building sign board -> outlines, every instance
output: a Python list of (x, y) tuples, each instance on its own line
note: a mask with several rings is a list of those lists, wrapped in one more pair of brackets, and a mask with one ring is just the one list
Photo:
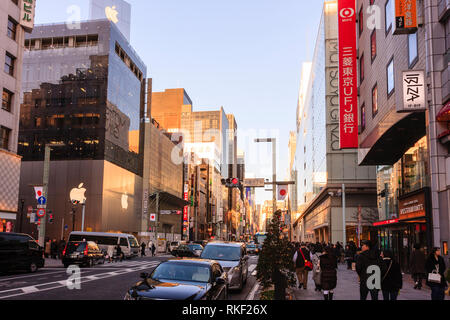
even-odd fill
[(265, 187), (265, 180), (264, 178), (260, 179), (259, 178), (255, 179), (244, 179), (243, 184), (244, 187)]
[(20, 0), (20, 7), (21, 11), (20, 18), (20, 24), (25, 30), (26, 31), (31, 33), (34, 27), (35, 12), (36, 0)]
[(417, 30), (417, 15), (416, 0), (395, 0), (395, 26), (393, 34), (404, 34), (415, 33)]
[(421, 111), (426, 110), (425, 75), (423, 70), (410, 70), (406, 71), (403, 71), (402, 77), (403, 93), (403, 103), (398, 106), (397, 112), (402, 112)]
[(339, 54), (339, 111), (340, 117), (339, 121), (340, 149), (347, 149), (358, 148), (358, 127), (357, 80), (356, 23), (355, 0), (338, 0), (338, 20)]
[(399, 220), (412, 219), (410, 218), (426, 217), (426, 204), (425, 193), (423, 192), (409, 197), (407, 197), (399, 200)]

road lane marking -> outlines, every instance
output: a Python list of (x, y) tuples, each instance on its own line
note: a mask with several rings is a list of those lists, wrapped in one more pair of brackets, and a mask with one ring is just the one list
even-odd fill
[(47, 275), (58, 273), (65, 272), (65, 269), (63, 269), (63, 270), (55, 272), (43, 273), (39, 273), (31, 275), (22, 276), (18, 276), (11, 278), (0, 278), (0, 282), (5, 281), (20, 279), (28, 278), (33, 277)]
[(256, 267), (258, 265), (255, 264), (254, 264), (250, 265), (250, 267), (248, 269), (249, 272), (253, 272), (253, 271)]
[[(41, 284), (36, 284), (38, 285), (31, 286), (0, 291), (0, 299), (4, 299), (12, 297), (19, 296), (39, 292), (57, 289), (62, 288), (67, 286), (67, 280), (64, 281), (58, 281)], [(107, 272), (107, 273), (95, 275), (95, 280), (92, 276), (82, 276), (80, 280), (81, 284), (97, 280), (117, 276), (125, 273), (119, 274), (115, 272)], [(129, 269), (133, 272), (141, 270), (145, 268), (150, 268), (155, 265), (150, 265), (139, 267), (140, 268)], [(40, 289), (39, 287), (43, 287), (51, 285), (55, 285), (53, 284), (57, 285), (48, 288), (44, 288)], [(18, 293), (12, 293), (16, 291)], [(11, 293), (8, 295), (3, 295), (6, 294)]]
[(259, 287), (259, 283), (257, 281), (249, 294), (245, 300), (254, 300), (254, 297)]
[(256, 276), (257, 275), (257, 271), (255, 269), (251, 274), (252, 276)]

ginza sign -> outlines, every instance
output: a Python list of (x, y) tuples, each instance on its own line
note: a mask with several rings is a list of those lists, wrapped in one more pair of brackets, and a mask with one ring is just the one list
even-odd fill
[(340, 122), (339, 126), (340, 130), (340, 149), (358, 148), (358, 119), (357, 96), (357, 66), (356, 59), (357, 55), (356, 50), (356, 23), (355, 0), (338, 0), (338, 17), (339, 39), (339, 96)]
[(409, 70), (407, 71), (403, 71), (402, 79), (403, 87), (403, 104), (399, 106), (397, 112), (407, 112), (421, 110), (426, 110), (425, 82), (424, 71), (420, 70)]

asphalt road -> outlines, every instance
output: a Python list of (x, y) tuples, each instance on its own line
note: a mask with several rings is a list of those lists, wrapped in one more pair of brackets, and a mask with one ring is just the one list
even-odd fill
[[(145, 272), (150, 272), (161, 262), (173, 257), (169, 255), (165, 255), (154, 257), (140, 257), (115, 263), (106, 263), (103, 265), (97, 265), (91, 268), (81, 268), (81, 278), (80, 289), (69, 289), (67, 286), (67, 279), (71, 276), (63, 266), (46, 267), (38, 270), (35, 274), (25, 273), (21, 273), (9, 274), (0, 276), (0, 299), (17, 300), (122, 300), (127, 290), (134, 284), (140, 280), (140, 273)], [(257, 261), (257, 256), (250, 256), (249, 263), (249, 277), (247, 283), (241, 292), (235, 291), (229, 292), (229, 300), (246, 300), (255, 285), (256, 281), (255, 277), (253, 276)]]

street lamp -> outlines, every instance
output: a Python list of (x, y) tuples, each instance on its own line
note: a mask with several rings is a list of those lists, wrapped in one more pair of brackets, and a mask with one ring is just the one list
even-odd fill
[(273, 198), (273, 213), (275, 214), (277, 208), (276, 197), (276, 138), (258, 138), (254, 140), (256, 143), (271, 142), (272, 144), (272, 169), (273, 173), (272, 182), (273, 188), (272, 186)]

